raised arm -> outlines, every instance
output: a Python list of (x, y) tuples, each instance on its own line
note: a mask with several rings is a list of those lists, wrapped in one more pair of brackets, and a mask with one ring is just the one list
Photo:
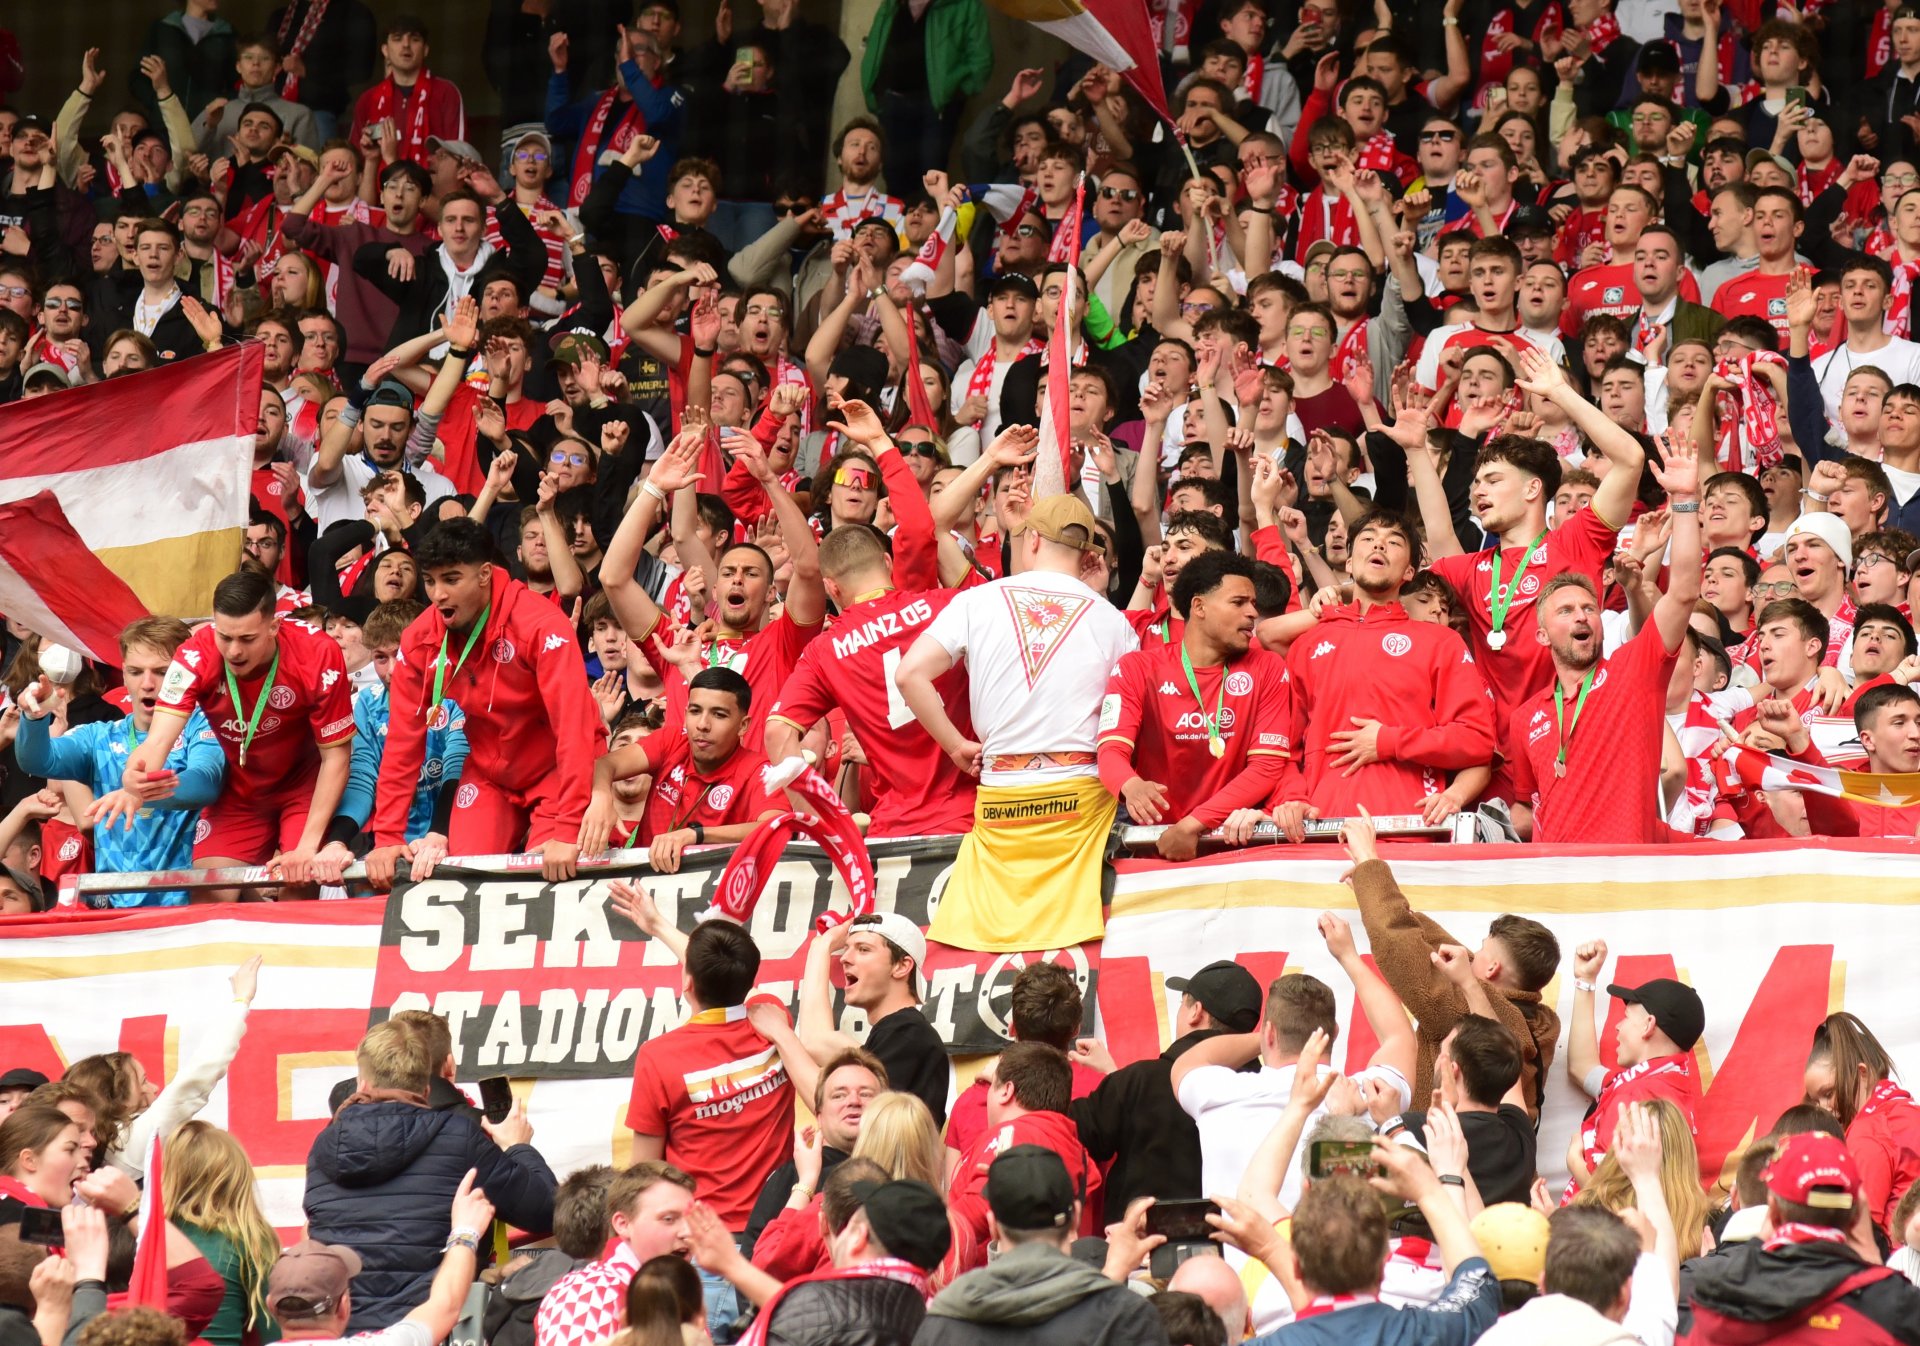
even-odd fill
[(791, 570), (785, 601), (785, 614), (800, 627), (816, 626), (826, 615), (826, 598), (819, 561), (818, 540), (793, 495), (782, 486), (762, 446), (749, 435), (746, 440), (734, 440), (736, 460), (743, 462), (760, 485), (770, 503), (790, 558)]
[(1702, 574), (1702, 545), (1699, 521), (1699, 465), (1694, 458), (1676, 448), (1664, 432), (1657, 441), (1666, 461), (1653, 464), (1653, 473), (1668, 496), (1672, 521), (1668, 586), (1653, 608), (1652, 619), (1659, 626), (1664, 647), (1670, 652), (1678, 650), (1700, 594)]
[(1318, 919), (1318, 928), (1329, 949), (1355, 987), (1361, 1010), (1379, 1043), (1368, 1064), (1393, 1068), (1410, 1084), (1416, 1072), (1417, 1038), (1402, 1002), (1377, 972), (1358, 954), (1348, 922), (1332, 912), (1323, 912)]
[(1564, 371), (1537, 350), (1529, 346), (1521, 350), (1519, 386), (1528, 393), (1545, 397), (1563, 410), (1592, 445), (1605, 455), (1611, 465), (1596, 491), (1590, 506), (1603, 523), (1616, 530), (1628, 520), (1646, 458), (1636, 438), (1573, 388)]
[(1567, 1069), (1576, 1086), (1584, 1092), (1590, 1091), (1591, 1076), (1601, 1065), (1595, 1017), (1595, 993), (1598, 979), (1605, 964), (1608, 950), (1605, 941), (1590, 941), (1580, 945), (1575, 949), (1573, 965), (1575, 981), (1568, 1042)]
[(601, 568), (601, 581), (615, 617), (635, 644), (641, 644), (660, 626), (663, 615), (655, 600), (635, 578), (645, 544), (668, 501), (670, 493), (700, 480), (696, 463), (704, 438), (704, 430), (681, 431), (652, 467), (606, 549)]

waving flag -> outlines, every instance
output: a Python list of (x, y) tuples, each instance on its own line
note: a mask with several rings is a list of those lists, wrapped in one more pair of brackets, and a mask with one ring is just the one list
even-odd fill
[[(209, 613), (213, 586), (238, 564), (249, 510), (252, 450), (260, 405), (264, 349), (255, 341), (152, 370), (0, 406), (0, 503), (24, 502), (14, 518), (30, 520), (44, 539), (71, 533), (120, 584), (102, 592), (123, 606), (127, 589), (148, 612), (192, 618)], [(66, 644), (90, 618), (75, 608), (70, 594), (84, 579), (68, 543), (48, 554), (9, 537), (0, 552), (9, 575), (0, 575), (0, 604), (30, 627), (29, 614), (51, 614), (67, 630), (45, 629), (40, 634)], [(98, 654), (98, 638), (81, 637), (72, 643)]]
[[(1011, 231), (1027, 211), (1037, 206), (1039, 198), (1033, 188), (1014, 184), (972, 184), (963, 189), (973, 204), (989, 213), (1003, 231)], [(923, 244), (915, 259), (902, 271), (902, 281), (920, 293), (934, 278), (940, 262), (954, 242), (959, 218), (958, 210), (945, 205), (934, 230)]]
[(1171, 122), (1146, 0), (992, 0), (993, 6), (1011, 18), (1033, 24), (1121, 75), (1163, 120)]
[(119, 661), (118, 636), (127, 625), (150, 614), (131, 589), (96, 557), (68, 520), (53, 492), (43, 491), (27, 499), (0, 505), (0, 611), (51, 643), (63, 645), (114, 665)]
[(1713, 763), (1722, 791), (1794, 789), (1889, 807), (1909, 807), (1920, 803), (1920, 773), (1882, 774), (1811, 764), (1742, 747), (1731, 747)]
[(126, 1303), (130, 1306), (143, 1306), (165, 1311), (168, 1305), (167, 1219), (163, 1177), (163, 1131), (156, 1127), (146, 1158), (145, 1185), (140, 1214), (135, 1259), (128, 1286)]

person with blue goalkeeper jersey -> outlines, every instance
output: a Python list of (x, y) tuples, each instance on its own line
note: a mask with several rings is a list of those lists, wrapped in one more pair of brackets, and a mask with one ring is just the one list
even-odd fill
[[(186, 623), (171, 617), (147, 617), (128, 625), (120, 637), (123, 684), (130, 698), (131, 713), (123, 719), (73, 726), (58, 738), (51, 736), (52, 686), (43, 676), (24, 700), (16, 753), (21, 769), (34, 776), (82, 782), (97, 795), (85, 819), (94, 827), (95, 868), (100, 872), (119, 873), (190, 868), (201, 809), (219, 797), (225, 777), (225, 755), (204, 715), (195, 710), (166, 760), (164, 771), (172, 773), (175, 786), (167, 797), (147, 800), (121, 786), (128, 758), (148, 736), (162, 683), (175, 652), (192, 634)], [(110, 897), (114, 907), (183, 906), (188, 898), (182, 890), (120, 892)], [(28, 699), (38, 701), (38, 711), (26, 710)]]
[[(362, 626), (362, 642), (371, 655), (380, 684), (357, 692), (352, 707), (357, 728), (348, 783), (328, 837), (346, 842), (364, 828), (373, 810), (389, 721), (389, 685), (402, 633), (425, 609), (420, 602), (396, 599), (375, 607)], [(425, 760), (407, 821), (406, 838), (437, 850), (436, 859), (445, 856), (447, 824), (467, 754), (464, 714), (452, 700), (446, 700), (427, 731)]]

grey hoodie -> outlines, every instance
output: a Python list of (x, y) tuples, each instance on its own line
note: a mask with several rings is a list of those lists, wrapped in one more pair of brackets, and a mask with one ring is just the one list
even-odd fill
[(1072, 1342), (1079, 1346), (1165, 1346), (1167, 1339), (1158, 1314), (1146, 1300), (1046, 1243), (1026, 1243), (1013, 1248), (989, 1265), (963, 1275), (932, 1301), (915, 1346), (943, 1346), (947, 1343), (978, 1343)]

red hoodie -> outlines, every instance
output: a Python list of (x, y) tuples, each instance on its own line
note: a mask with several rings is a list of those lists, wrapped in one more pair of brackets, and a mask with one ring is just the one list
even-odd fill
[[(1294, 686), (1292, 740), (1300, 754), (1301, 770), (1290, 772), (1277, 799), (1309, 801), (1328, 817), (1353, 816), (1362, 805), (1377, 816), (1416, 812), (1425, 798), (1447, 788), (1449, 772), (1492, 762), (1495, 750), (1494, 707), (1491, 692), (1461, 638), (1445, 625), (1413, 621), (1397, 601), (1361, 612), (1357, 603), (1325, 609), (1317, 626), (1294, 641), (1288, 659)], [(1354, 718), (1379, 720), (1378, 760), (1349, 774), (1330, 763), (1331, 735), (1354, 728)]]
[[(442, 696), (457, 703), (466, 716), (469, 751), (465, 768), (504, 790), (525, 795), (551, 778), (551, 787), (533, 809), (537, 815), (577, 827), (591, 796), (593, 763), (605, 750), (605, 731), (584, 673), (582, 654), (570, 624), (560, 610), (495, 565), (485, 628), (467, 660), (445, 680)], [(465, 639), (451, 640), (438, 609), (430, 607), (403, 634), (390, 689), (390, 718), (372, 824), (378, 846), (401, 844), (423, 764), (433, 668), (445, 642), (447, 660), (458, 665)]]
[(1019, 1145), (1034, 1144), (1053, 1151), (1061, 1157), (1071, 1178), (1082, 1193), (1081, 1237), (1101, 1234), (1102, 1180), (1099, 1168), (1081, 1144), (1075, 1123), (1062, 1113), (1030, 1112), (988, 1129), (962, 1157), (950, 1182), (949, 1208), (973, 1230), (983, 1255), (989, 1239), (987, 1222), (988, 1206), (984, 1193), (989, 1166), (1000, 1153)]
[(1847, 1127), (1845, 1139), (1859, 1169), (1865, 1197), (1877, 1225), (1887, 1230), (1897, 1246), (1902, 1240), (1901, 1231), (1890, 1228), (1894, 1208), (1907, 1189), (1920, 1180), (1920, 1109), (1910, 1094), (1889, 1079), (1878, 1083), (1866, 1104)]

